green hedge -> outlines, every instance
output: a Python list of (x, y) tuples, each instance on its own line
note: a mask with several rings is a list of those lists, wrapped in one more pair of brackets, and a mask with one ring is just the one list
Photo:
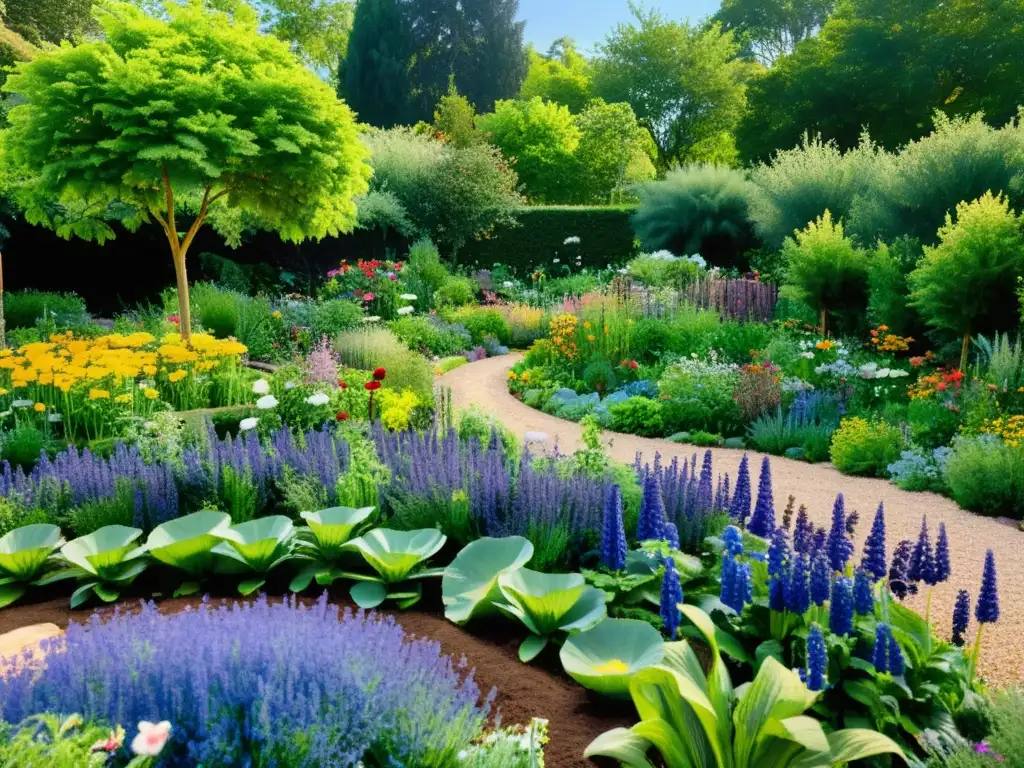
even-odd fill
[[(575, 269), (577, 255), (582, 267), (600, 268), (620, 266), (636, 254), (635, 238), (630, 222), (633, 207), (603, 206), (537, 206), (523, 208), (517, 213), (518, 227), (498, 227), (489, 237), (469, 243), (459, 255), (459, 262), (489, 268), (496, 263), (504, 264), (517, 274), (529, 273), (538, 266), (546, 266), (550, 271), (557, 253), (561, 265)], [(565, 245), (563, 241), (572, 236), (581, 238), (579, 245)]]

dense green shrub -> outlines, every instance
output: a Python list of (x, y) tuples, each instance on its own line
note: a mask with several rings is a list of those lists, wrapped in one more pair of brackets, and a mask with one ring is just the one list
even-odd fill
[(45, 510), (38, 508), (26, 510), (20, 504), (9, 498), (0, 498), (0, 538), (16, 528), (32, 524), (43, 523), (51, 523), (55, 522)]
[(379, 367), (384, 367), (387, 374), (382, 386), (401, 392), (405, 388), (412, 389), (418, 396), (427, 401), (431, 401), (433, 397), (433, 374), (430, 364), (422, 355), (409, 349), (389, 329), (378, 327), (364, 327), (339, 333), (334, 340), (334, 347), (342, 365), (364, 371), (369, 371)]
[(33, 328), (39, 320), (45, 316), (56, 320), (58, 326), (65, 327), (81, 323), (88, 319), (85, 301), (73, 293), (57, 293), (29, 290), (5, 293), (3, 297), (4, 305), (4, 317), (8, 329)]
[(517, 226), (498, 226), (484, 238), (468, 243), (462, 251), (465, 255), (462, 260), (489, 268), (498, 263), (507, 266), (514, 274), (527, 275), (540, 265), (548, 263), (557, 253), (566, 251), (565, 239), (575, 236), (582, 240), (574, 250), (580, 267), (603, 268), (622, 265), (635, 254), (634, 235), (629, 219), (631, 208), (615, 206), (537, 206), (516, 210)]
[(907, 409), (907, 418), (912, 442), (924, 448), (932, 449), (949, 444), (958, 430), (960, 422), (960, 413), (948, 407), (942, 402), (927, 398), (910, 399)]
[(502, 314), (493, 308), (479, 307), (463, 307), (455, 312), (452, 317), (454, 321), (465, 328), (469, 333), (474, 344), (481, 344), (486, 336), (494, 337), (502, 344), (507, 345), (510, 340), (510, 329)]
[(641, 247), (650, 251), (667, 250), (678, 255), (700, 254), (713, 266), (747, 268), (742, 256), (758, 244), (749, 210), (757, 189), (740, 170), (710, 165), (694, 165), (669, 171), (663, 180), (648, 182), (637, 187), (640, 203), (632, 217), (632, 223)]
[(830, 451), (831, 462), (842, 472), (848, 474), (884, 476), (887, 466), (899, 458), (903, 445), (903, 438), (899, 428), (882, 421), (871, 421), (858, 417), (851, 417), (843, 420), (833, 435)]
[(920, 317), (908, 302), (909, 293), (908, 278), (923, 254), (920, 242), (914, 238), (900, 236), (890, 245), (880, 242), (869, 260), (867, 277), (869, 294), (867, 312), (868, 321), (874, 327), (885, 323), (894, 334), (919, 336), (922, 330), (922, 323)]
[(609, 411), (611, 415), (611, 429), (615, 431), (649, 437), (662, 437), (665, 432), (662, 416), (662, 404), (658, 401), (643, 397), (632, 397), (620, 403), (616, 403), (610, 406)]
[(406, 266), (402, 273), (402, 282), (410, 293), (417, 296), (415, 304), (418, 309), (424, 310), (433, 308), (433, 295), (444, 283), (450, 274), (447, 268), (441, 261), (440, 252), (428, 238), (421, 238), (411, 245)]
[[(944, 768), (990, 768), (995, 762), (1002, 768), (1024, 768), (1024, 730), (1020, 727), (1024, 719), (1024, 692), (1019, 687), (1006, 689), (992, 694), (991, 707), (988, 714), (991, 718), (991, 728), (982, 731), (987, 736), (985, 743), (991, 752), (983, 752), (975, 745), (962, 747), (952, 755), (945, 757), (941, 763)], [(957, 717), (957, 725), (963, 729), (959, 711)], [(980, 738), (981, 734), (972, 734), (969, 739)]]
[(668, 259), (649, 255), (641, 255), (629, 262), (627, 266), (628, 273), (633, 279), (646, 286), (655, 288), (662, 287), (683, 288), (691, 284), (701, 272), (699, 265), (693, 261), (683, 258)]
[(961, 506), (969, 510), (988, 515), (1007, 515), (1019, 519), (1024, 518), (1024, 449), (1007, 445), (993, 435), (974, 438), (959, 438), (954, 442), (953, 451), (945, 465), (945, 478), (953, 499)]
[(469, 349), (472, 342), (470, 335), (462, 328), (425, 316), (409, 316), (397, 319), (390, 324), (391, 331), (411, 349), (433, 356), (447, 357)]
[(719, 359), (738, 364), (750, 362), (752, 351), (764, 348), (773, 334), (767, 325), (760, 323), (743, 323), (733, 320), (729, 320), (721, 323), (706, 339), (706, 347), (720, 351)]
[(191, 302), (193, 315), (202, 327), (218, 338), (225, 338), (236, 335), (238, 316), (239, 294), (223, 289), (212, 283), (196, 283), (191, 290)]
[(28, 471), (38, 463), (42, 453), (48, 445), (45, 435), (38, 429), (30, 424), (25, 424), (3, 433), (0, 442), (0, 456), (14, 467), (21, 465)]
[(436, 306), (441, 307), (445, 306), (460, 307), (472, 302), (477, 292), (477, 285), (472, 279), (462, 276), (448, 276), (434, 294), (433, 298)]
[(262, 296), (252, 298), (239, 296), (237, 307), (237, 318), (234, 335), (247, 347), (249, 356), (254, 359), (269, 360), (274, 354), (274, 344), (278, 341), (281, 329), (273, 316), (273, 310), (268, 299)]
[(659, 391), (662, 397), (662, 416), (666, 432), (701, 430), (726, 435), (735, 434), (741, 427), (740, 411), (733, 397), (739, 374), (729, 366), (709, 364), (693, 360), (684, 360), (667, 368), (659, 382)]
[(318, 339), (325, 335), (331, 338), (337, 333), (358, 327), (364, 316), (362, 308), (356, 303), (350, 300), (340, 299), (335, 299), (316, 303), (312, 306), (311, 329), (314, 338)]

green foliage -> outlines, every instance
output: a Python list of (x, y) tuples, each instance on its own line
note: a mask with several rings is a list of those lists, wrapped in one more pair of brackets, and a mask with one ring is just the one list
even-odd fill
[(721, 23), (725, 29), (734, 31), (741, 46), (741, 55), (751, 58), (768, 67), (781, 56), (791, 54), (801, 41), (814, 35), (827, 20), (835, 5), (834, 0), (779, 0), (767, 4), (760, 0), (725, 0), (713, 18)]
[(580, 141), (581, 133), (567, 107), (535, 97), (528, 101), (510, 100), (497, 102), (493, 113), (480, 116), (477, 122), (478, 129), (499, 149), (506, 158), (514, 159), (516, 171), (530, 199), (538, 203), (561, 203), (573, 200), (576, 171), (575, 153)]
[(909, 306), (908, 299), (909, 294), (908, 277), (917, 264), (923, 252), (919, 241), (909, 237), (900, 237), (890, 245), (880, 242), (868, 263), (868, 286), (869, 294), (867, 312), (868, 320), (872, 326), (887, 325), (892, 333), (903, 336), (918, 335), (921, 329), (921, 322), (916, 312)]
[(16, 528), (26, 525), (44, 523), (52, 523), (53, 521), (48, 513), (41, 509), (26, 509), (19, 503), (9, 498), (1, 498), (0, 503), (0, 536), (5, 535)]
[(346, 56), (338, 72), (339, 92), (363, 123), (386, 129), (414, 122), (409, 102), (411, 87), (408, 71), (413, 44), (410, 32), (405, 20), (400, 0), (361, 0), (356, 5)]
[(660, 401), (642, 397), (631, 397), (624, 401), (611, 405), (609, 409), (611, 416), (611, 427), (613, 431), (649, 437), (662, 437), (665, 432), (665, 427), (662, 417), (662, 405)]
[(0, 10), (5, 26), (38, 47), (44, 43), (59, 44), (63, 41), (80, 42), (86, 34), (96, 32), (96, 25), (92, 17), (93, 0), (4, 0)]
[(34, 328), (40, 319), (52, 317), (60, 328), (81, 323), (87, 320), (88, 316), (85, 303), (80, 297), (73, 293), (57, 293), (29, 290), (6, 293), (3, 296), (3, 310), (7, 329)]
[(990, 754), (981, 753), (974, 747), (963, 747), (954, 754), (945, 758), (941, 764), (946, 768), (990, 768), (994, 761), (1005, 768), (1024, 768), (1024, 733), (1019, 726), (1024, 719), (1024, 696), (1019, 687), (995, 692), (991, 699), (992, 727), (985, 742), (992, 749)]
[(875, 476), (884, 476), (887, 466), (898, 458), (904, 444), (903, 437), (899, 428), (881, 421), (868, 421), (859, 417), (850, 417), (843, 420), (833, 435), (830, 450), (830, 457), (833, 464), (842, 473)]
[(710, 165), (694, 165), (671, 170), (662, 181), (650, 182), (639, 187), (640, 204), (633, 216), (633, 225), (642, 247), (650, 251), (668, 250), (677, 255), (701, 254), (712, 266), (744, 268), (743, 254), (757, 244), (749, 212), (750, 203), (757, 191), (741, 171)]
[[(359, 537), (348, 542), (344, 548), (359, 553), (367, 564), (376, 572), (376, 576), (359, 576), (357, 583), (349, 590), (353, 601), (363, 609), (374, 609), (387, 599), (394, 599), (400, 608), (406, 608), (418, 601), (422, 593), (421, 578), (441, 576), (443, 569), (424, 567), (428, 559), (442, 548), (447, 538), (436, 529), (424, 529), (408, 531), (398, 531), (385, 528), (376, 528)], [(402, 584), (412, 580), (412, 585)]]
[(515, 214), (519, 226), (498, 226), (488, 237), (469, 244), (466, 249), (467, 259), (490, 268), (500, 263), (514, 273), (528, 275), (548, 258), (564, 248), (565, 238), (578, 235), (582, 239), (578, 248), (579, 266), (603, 269), (609, 265), (618, 266), (629, 260), (635, 253), (634, 236), (629, 220), (631, 208), (612, 206), (532, 206), (517, 210)]
[(907, 406), (907, 420), (910, 431), (910, 438), (913, 443), (929, 450), (948, 445), (956, 434), (960, 425), (960, 412), (950, 408), (945, 403), (929, 398), (915, 398), (910, 400)]
[[(632, 278), (645, 286), (657, 288), (662, 287), (681, 289), (694, 282), (701, 272), (700, 267), (694, 262), (687, 259), (679, 258), (674, 259), (658, 258), (647, 255), (641, 255), (629, 262), (627, 266), (628, 274)], [(652, 320), (656, 325), (661, 326), (661, 320)], [(645, 349), (644, 345), (638, 345), (638, 349)], [(646, 318), (639, 322), (649, 322)]]
[(666, 167), (675, 162), (735, 163), (735, 151), (731, 135), (746, 106), (745, 83), (746, 64), (736, 59), (737, 46), (731, 33), (723, 32), (717, 23), (701, 28), (667, 20), (657, 11), (631, 5), (636, 20), (632, 23), (620, 23), (599, 48), (599, 57), (595, 62), (595, 92), (610, 102), (628, 102), (640, 121), (650, 130), (658, 149), (660, 165)]
[(529, 51), (529, 66), (519, 94), (519, 99), (528, 100), (537, 97), (566, 106), (574, 114), (580, 113), (592, 97), (592, 66), (578, 50), (570, 38), (560, 38), (554, 42), (546, 55), (537, 53), (532, 47)]
[(61, 536), (60, 528), (53, 524), (41, 523), (17, 528), (0, 537), (0, 608), (10, 605), (24, 595), (30, 585), (42, 576), (50, 557), (64, 542)]
[(447, 327), (426, 316), (407, 316), (394, 321), (390, 324), (391, 331), (411, 349), (433, 356), (451, 356), (468, 349), (471, 341), (467, 334), (452, 327)]
[(733, 395), (738, 382), (738, 373), (725, 367), (684, 361), (667, 368), (659, 382), (659, 390), (663, 399), (662, 414), (666, 433), (696, 429), (725, 435), (734, 434), (741, 426), (740, 412)]
[(457, 624), (463, 624), (475, 616), (479, 617), (496, 614), (495, 602), (502, 598), (498, 582), (500, 577), (525, 565), (533, 555), (533, 546), (527, 539), (515, 536), (501, 538), (482, 537), (465, 546), (445, 570), (442, 579), (442, 601), (445, 607), (445, 618)]
[(878, 181), (889, 159), (865, 134), (854, 148), (844, 152), (833, 141), (824, 141), (820, 135), (810, 136), (805, 132), (796, 147), (775, 152), (768, 162), (756, 165), (751, 172), (751, 179), (759, 190), (750, 207), (758, 234), (768, 246), (778, 247), (797, 230), (801, 230), (828, 210), (838, 220), (849, 220), (855, 202), (861, 195), (872, 195)]
[(560, 651), (560, 660), (567, 674), (584, 687), (610, 697), (628, 698), (630, 677), (638, 671), (661, 662), (664, 655), (664, 642), (658, 630), (642, 619), (604, 619), (591, 629), (571, 635)]
[(515, 208), (523, 201), (516, 191), (518, 177), (494, 147), (482, 144), (461, 148), (425, 137), (403, 127), (387, 131), (374, 131), (365, 138), (371, 150), (374, 173), (370, 188), (376, 193), (389, 192), (400, 203), (415, 233), (430, 238), (436, 243), (457, 251), (475, 236), (497, 225), (514, 223)]
[(923, 0), (895, 4), (880, 0), (852, 0), (840, 3), (818, 33), (751, 79), (749, 90), (749, 109), (737, 130), (737, 143), (745, 160), (764, 159), (779, 147), (793, 145), (809, 125), (844, 148), (855, 146), (865, 125), (880, 144), (892, 150), (923, 135), (935, 109), (952, 116), (983, 112), (993, 124), (1000, 125), (1013, 117), (1020, 103), (1020, 92), (1007, 77), (1014, 63), (1024, 58), (1020, 0), (984, 6)]
[(465, 327), (469, 332), (474, 343), (481, 344), (486, 337), (494, 337), (502, 344), (508, 345), (510, 338), (510, 329), (503, 315), (495, 309), (471, 306), (460, 309), (453, 313), (452, 318), (455, 322)]
[(73, 610), (85, 603), (94, 595), (106, 603), (116, 602), (120, 597), (121, 590), (131, 585), (135, 578), (146, 569), (149, 563), (145, 548), (140, 546), (137, 540), (144, 533), (140, 529), (118, 525), (111, 525), (99, 529), (88, 535), (72, 540), (61, 548), (60, 555), (64, 568), (50, 573), (41, 583), (51, 583), (55, 581), (74, 578), (79, 584), (71, 596), (70, 606)]
[(954, 442), (953, 451), (945, 465), (945, 479), (954, 500), (965, 509), (988, 515), (1005, 515), (1024, 520), (1024, 452), (1019, 448), (1007, 445), (997, 438), (984, 436), (979, 438), (959, 438)]
[(627, 189), (633, 184), (651, 179), (657, 174), (653, 161), (658, 153), (649, 132), (639, 124), (632, 108), (628, 103), (607, 103), (601, 99), (594, 99), (576, 119), (576, 123), (581, 132), (580, 142), (575, 154), (578, 174), (575, 184), (577, 202), (606, 203), (621, 202)]
[(867, 258), (865, 252), (855, 247), (849, 238), (845, 237), (842, 223), (833, 221), (831, 214), (827, 209), (823, 216), (808, 224), (806, 228), (785, 241), (783, 252), (787, 261), (787, 283), (798, 290), (804, 302), (819, 313), (820, 330), (825, 333), (829, 315), (844, 311), (852, 312), (862, 308), (866, 301)]
[(46, 449), (48, 442), (45, 435), (33, 423), (26, 423), (17, 426), (13, 429), (0, 434), (0, 456), (14, 467), (20, 466), (29, 471), (40, 461), (42, 452)]
[(195, 315), (202, 327), (218, 338), (227, 338), (235, 335), (238, 322), (239, 295), (231, 291), (223, 290), (211, 283), (196, 283), (191, 290), (191, 296)]
[(70, 515), (70, 528), (77, 536), (85, 536), (106, 526), (115, 525), (129, 526), (133, 523), (135, 514), (135, 489), (132, 483), (122, 478), (115, 481), (115, 490), (113, 496), (109, 498), (85, 503), (73, 510)]
[(428, 308), (432, 307), (433, 294), (439, 289), (450, 274), (447, 268), (441, 261), (440, 253), (428, 238), (421, 238), (411, 245), (406, 266), (402, 274), (402, 279), (411, 293), (417, 296), (417, 307)]
[(459, 93), (452, 83), (447, 94), (441, 98), (434, 113), (434, 130), (441, 135), (454, 146), (460, 148), (470, 146), (481, 141), (482, 137), (476, 128), (476, 110), (466, 97)]
[(193, 594), (201, 589), (198, 581), (210, 575), (217, 561), (217, 554), (213, 551), (222, 539), (220, 534), (231, 526), (230, 515), (212, 510), (204, 510), (166, 522), (156, 527), (148, 536), (145, 547), (153, 558), (195, 580), (183, 582), (175, 592), (175, 596)]
[[(104, 750), (93, 751), (94, 744), (106, 742), (111, 735), (111, 729), (104, 724), (83, 721), (79, 715), (72, 715), (65, 718), (55, 714), (45, 713), (29, 718), (16, 726), (5, 724), (0, 729), (0, 764), (13, 767), (46, 766), (50, 768), (99, 768), (107, 763), (109, 753)], [(122, 740), (124, 729), (119, 727)]]
[(765, 347), (772, 337), (772, 330), (766, 325), (761, 323), (741, 322), (734, 320), (727, 320), (720, 323), (708, 336), (705, 341), (705, 346), (719, 351), (719, 359), (739, 365), (749, 363), (751, 359), (751, 350), (759, 350)]
[(360, 306), (351, 300), (339, 299), (333, 299), (316, 303), (312, 307), (312, 313), (310, 329), (314, 338), (325, 336), (332, 338), (340, 332), (350, 330), (359, 326), (365, 314)]
[(956, 210), (956, 221), (947, 213), (946, 224), (939, 231), (939, 245), (925, 248), (925, 256), (908, 278), (912, 292), (910, 301), (928, 325), (965, 336), (960, 369), (966, 363), (967, 337), (972, 333), (990, 333), (1001, 328), (1010, 327), (1016, 315), (1014, 304), (1016, 282), (1024, 273), (1024, 234), (1021, 230), (1021, 218), (1010, 209), (1006, 198), (987, 193), (976, 201), (960, 203)]
[(433, 297), (434, 304), (439, 307), (461, 307), (471, 303), (477, 295), (477, 284), (470, 278), (457, 275), (452, 275), (447, 277), (435, 293)]
[(378, 367), (384, 367), (387, 374), (382, 386), (399, 391), (410, 388), (419, 397), (429, 402), (433, 396), (433, 373), (427, 360), (420, 354), (409, 349), (389, 330), (382, 328), (364, 328), (341, 332), (333, 339), (334, 347), (342, 364), (348, 367), (366, 371), (371, 371)]
[(269, 571), (292, 558), (294, 542), (294, 526), (289, 518), (277, 514), (233, 525), (219, 534), (225, 541), (214, 549), (223, 558), (218, 569), (227, 574), (238, 574), (246, 576), (238, 585), (238, 592), (243, 595), (250, 595), (264, 585)]

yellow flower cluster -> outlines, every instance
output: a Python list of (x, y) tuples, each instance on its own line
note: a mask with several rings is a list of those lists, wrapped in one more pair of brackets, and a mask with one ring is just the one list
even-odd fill
[(551, 320), (549, 331), (550, 339), (556, 352), (567, 359), (572, 360), (577, 356), (578, 351), (574, 336), (578, 325), (578, 318), (572, 314), (566, 313), (554, 316)]
[(1019, 447), (1024, 439), (1024, 415), (1015, 415), (1004, 418), (1002, 417), (985, 421), (980, 431), (985, 434), (990, 434), (998, 436), (1008, 445), (1015, 448)]

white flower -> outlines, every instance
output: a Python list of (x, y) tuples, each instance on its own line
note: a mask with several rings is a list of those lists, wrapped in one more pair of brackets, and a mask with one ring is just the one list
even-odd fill
[(555, 258), (551, 261), (556, 264), (561, 262), (559, 258)]
[(258, 399), (256, 403), (257, 408), (264, 410), (271, 409), (278, 405), (278, 400), (272, 395), (268, 394)]
[(239, 423), (239, 427), (240, 431), (247, 431), (256, 428), (259, 420), (257, 417), (250, 417), (242, 419)]
[(261, 378), (253, 383), (252, 390), (255, 394), (264, 395), (268, 394), (270, 390), (269, 382), (265, 379)]
[(507, 280), (503, 282), (503, 287), (507, 288), (511, 288), (514, 287), (514, 283), (515, 282)]
[(153, 431), (158, 428), (158, 424), (153, 421), (146, 421), (143, 425), (144, 428), (148, 430)]
[(293, 381), (288, 381), (284, 384), (284, 388), (286, 391), (289, 390), (293, 389), (298, 385)]
[(620, 268), (618, 271), (619, 274), (623, 274), (623, 275), (628, 273), (628, 269), (626, 268)]
[(141, 756), (155, 757), (160, 754), (170, 735), (171, 725), (169, 721), (162, 721), (156, 724), (146, 721), (142, 721), (137, 724), (139, 732), (133, 740), (132, 749), (136, 755)]
[(678, 258), (668, 250), (662, 249), (648, 255), (648, 258), (664, 261), (674, 261)]
[(305, 402), (314, 406), (319, 406), (326, 405), (330, 399), (328, 395), (322, 392), (318, 392), (305, 399)]
[(889, 377), (890, 372), (889, 368), (883, 368), (878, 370), (874, 377), (880, 379)]
[(688, 261), (692, 262), (702, 268), (706, 268), (707, 264), (706, 260), (699, 254), (694, 254), (688, 257)]
[(414, 308), (410, 306), (406, 306), (397, 309), (397, 314), (402, 315), (406, 315), (411, 314), (414, 310)]
[(815, 355), (814, 352), (806, 351), (799, 354), (799, 357), (807, 359), (814, 359)]
[(908, 371), (900, 369), (890, 369), (889, 374), (889, 378), (898, 378), (905, 377), (909, 375)]
[(35, 403), (31, 400), (19, 399), (12, 402), (12, 406), (15, 408), (23, 408), (33, 406)]
[(417, 295), (409, 293), (400, 294), (400, 298), (407, 301), (417, 301)]
[(380, 316), (369, 316), (362, 318), (362, 323), (370, 323), (379, 321), (381, 319)]
[(563, 243), (564, 245), (577, 244), (581, 242), (580, 238), (577, 236), (570, 236), (565, 239)]

